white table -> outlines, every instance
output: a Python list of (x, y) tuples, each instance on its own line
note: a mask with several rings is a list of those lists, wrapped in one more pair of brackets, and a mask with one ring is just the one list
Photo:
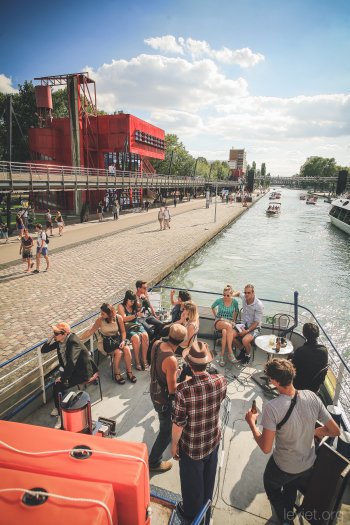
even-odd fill
[(255, 342), (256, 346), (268, 354), (268, 359), (270, 359), (274, 356), (284, 356), (288, 355), (293, 352), (293, 345), (290, 340), (286, 340), (286, 346), (281, 348), (277, 353), (276, 348), (276, 336), (272, 334), (268, 335), (262, 335), (255, 338)]

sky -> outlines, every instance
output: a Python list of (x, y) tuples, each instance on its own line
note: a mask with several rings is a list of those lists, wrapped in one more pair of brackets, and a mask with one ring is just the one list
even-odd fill
[(212, 160), (228, 160), (230, 147), (246, 148), (248, 164), (256, 161), (258, 168), (263, 161), (271, 175), (290, 176), (298, 172), (308, 156), (334, 157), (341, 166), (350, 166), (350, 1), (341, 0), (135, 0), (131, 2), (115, 0), (62, 0), (58, 2), (13, 0), (3, 3), (0, 30), (0, 92), (14, 93), (25, 80), (35, 82), (34, 77), (86, 71), (96, 82), (98, 108), (111, 113), (121, 110), (146, 120), (170, 133), (174, 133), (195, 158), (200, 156)]

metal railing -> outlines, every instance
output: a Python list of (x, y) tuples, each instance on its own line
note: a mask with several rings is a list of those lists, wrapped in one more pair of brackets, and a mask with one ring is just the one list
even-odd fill
[[(37, 398), (41, 396), (42, 402), (46, 404), (46, 390), (48, 386), (46, 378), (57, 364), (57, 358), (48, 354), (44, 361), (40, 349), (46, 339), (37, 343), (26, 350), (0, 364), (0, 399), (4, 399), (7, 394), (10, 400), (15, 392), (17, 401), (13, 404), (9, 403), (6, 407), (3, 401), (0, 411), (0, 419), (10, 419)], [(314, 314), (308, 308), (298, 304), (298, 293), (295, 291), (294, 302), (279, 301), (270, 299), (260, 299), (265, 303), (272, 305), (282, 305), (284, 309), (289, 308), (297, 326), (298, 320), (303, 318), (303, 322), (312, 321), (318, 325), (324, 342), (329, 351), (329, 360), (334, 376), (334, 404), (341, 402), (347, 415), (350, 415), (350, 369), (342, 356), (338, 351), (334, 343)], [(202, 290), (189, 290), (193, 298), (195, 297), (198, 306), (208, 307), (208, 300), (202, 305), (203, 299), (208, 296), (220, 296), (221, 292), (216, 293)], [(73, 330), (80, 326), (82, 330), (74, 330), (78, 334), (83, 330), (82, 326), (99, 315), (101, 311), (97, 311), (71, 326)], [(163, 293), (172, 289), (180, 290), (180, 288), (162, 285)], [(89, 340), (90, 351), (94, 350), (94, 340), (92, 335)], [(118, 298), (117, 304), (123, 298)], [(269, 315), (266, 320), (272, 319)]]

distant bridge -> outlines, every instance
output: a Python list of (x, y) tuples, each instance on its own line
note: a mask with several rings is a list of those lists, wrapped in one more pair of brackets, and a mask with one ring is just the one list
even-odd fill
[[(323, 186), (336, 184), (338, 179), (338, 175), (334, 177), (270, 177), (270, 186), (284, 186), (294, 188), (299, 188), (303, 187), (306, 183), (310, 185), (325, 185)], [(256, 177), (254, 181), (261, 182), (266, 179), (260, 177)]]

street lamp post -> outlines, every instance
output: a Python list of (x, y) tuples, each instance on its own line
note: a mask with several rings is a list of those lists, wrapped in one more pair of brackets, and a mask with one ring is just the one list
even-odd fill
[(215, 192), (215, 200), (214, 217), (214, 223), (216, 222), (217, 212), (217, 194), (218, 186), (218, 182), (216, 179)]

